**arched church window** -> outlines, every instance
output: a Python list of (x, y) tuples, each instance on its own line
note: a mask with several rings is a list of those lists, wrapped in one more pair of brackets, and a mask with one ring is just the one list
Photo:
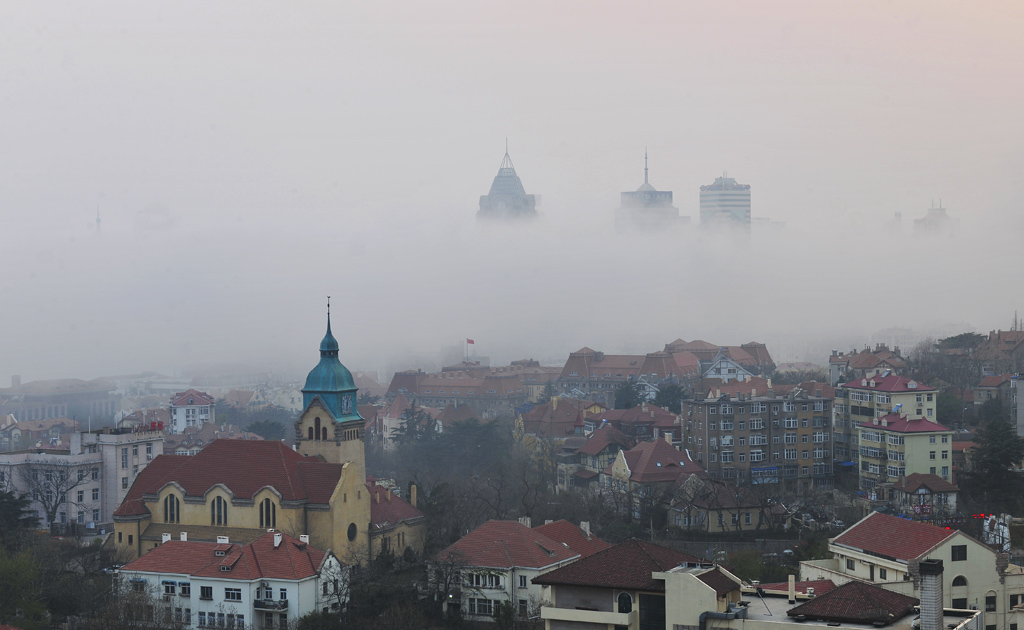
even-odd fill
[(260, 507), (260, 528), (276, 528), (276, 504), (269, 498), (262, 500)]
[(316, 440), (321, 440), (321, 419), (317, 416), (314, 423), (315, 427), (314, 435)]
[(225, 526), (228, 524), (227, 515), (227, 503), (223, 498), (218, 496), (213, 501), (211, 504), (211, 525)]
[(180, 504), (178, 498), (172, 494), (164, 498), (164, 522), (169, 523), (176, 523), (180, 522)]

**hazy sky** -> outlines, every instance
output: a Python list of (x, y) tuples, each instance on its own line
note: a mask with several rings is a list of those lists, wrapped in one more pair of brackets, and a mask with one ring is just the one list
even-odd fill
[[(29, 380), (179, 368), (197, 361), (250, 361), (308, 369), (315, 363), (326, 294), (334, 296), (335, 327), (345, 363), (358, 370), (409, 367), (468, 336), (498, 362), (523, 356), (557, 361), (582, 345), (613, 351), (650, 351), (677, 337), (730, 343), (768, 341), (778, 360), (825, 361), (820, 348), (864, 343), (878, 330), (898, 325), (922, 332), (1010, 327), (1020, 291), (1024, 147), (1024, 5), (1014, 2), (464, 2), (54, 2), (0, 3), (0, 259), (5, 297), (0, 335), (0, 386), (15, 372)], [(751, 186), (753, 215), (787, 222), (786, 232), (742, 246), (688, 232), (622, 237), (611, 229), (619, 192), (642, 184), (644, 147), (650, 152), (651, 184), (675, 193), (675, 206), (697, 222), (698, 188), (724, 172)], [(503, 156), (505, 138), (527, 191), (542, 195), (541, 220), (525, 228), (480, 227), (473, 218)], [(912, 239), (912, 221), (938, 198), (961, 223), (955, 237)], [(902, 231), (889, 222), (902, 211)]]

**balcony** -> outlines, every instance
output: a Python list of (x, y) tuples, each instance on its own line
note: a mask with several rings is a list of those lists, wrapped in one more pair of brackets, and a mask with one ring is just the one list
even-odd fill
[(288, 600), (256, 599), (254, 602), (253, 606), (255, 610), (272, 611), (286, 611), (288, 608)]
[(546, 620), (574, 622), (632, 627), (635, 623), (637, 618), (637, 609), (627, 613), (620, 613), (550, 607), (546, 606), (541, 609), (541, 618)]

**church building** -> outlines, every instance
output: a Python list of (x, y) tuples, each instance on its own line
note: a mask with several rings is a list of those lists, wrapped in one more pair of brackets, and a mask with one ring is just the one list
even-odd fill
[[(231, 543), (250, 543), (271, 529), (296, 537), (308, 534), (311, 546), (331, 551), (345, 564), (364, 562), (376, 555), (384, 544), (377, 538), (384, 529), (374, 522), (371, 507), (371, 489), (366, 483), (363, 436), (364, 422), (356, 408), (357, 389), (350, 371), (339, 361), (339, 344), (331, 332), (329, 312), (327, 331), (320, 345), (320, 361), (308, 375), (302, 391), (304, 408), (295, 423), (296, 449), (273, 441), (216, 440), (195, 455), (159, 455), (138, 476), (115, 514), (115, 544), (130, 557), (138, 557), (167, 539), (217, 542), (226, 536)], [(407, 504), (402, 512), (407, 526), (398, 541), (422, 553), (422, 514)], [(404, 500), (388, 495), (389, 506)]]

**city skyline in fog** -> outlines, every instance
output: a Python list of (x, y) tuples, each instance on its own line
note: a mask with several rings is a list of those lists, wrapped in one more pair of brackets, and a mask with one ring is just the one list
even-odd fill
[[(1022, 122), (1024, 51), (1015, 27), (1024, 9), (1010, 3), (968, 7), (951, 3), (642, 3), (485, 4), (455, 1), (429, 5), (185, 3), (157, 7), (107, 1), (85, 7), (8, 6), (0, 9), (0, 66), (9, 88), (0, 103), (5, 146), (0, 152), (0, 199), (6, 229), (0, 239), (8, 299), (1, 339), (0, 382), (161, 371), (171, 373), (194, 363), (248, 362), (299, 371), (314, 364), (329, 295), (343, 362), (353, 369), (388, 371), (425, 365), (468, 336), (497, 363), (523, 357), (556, 362), (584, 345), (610, 352), (650, 352), (678, 337), (730, 344), (763, 340), (777, 359), (826, 363), (828, 348), (862, 347), (888, 328), (909, 329), (911, 338), (1010, 327), (1018, 303), (1024, 126)], [(738, 242), (699, 230), (698, 189), (724, 173), (751, 187), (752, 216), (785, 222), (785, 229)], [(694, 224), (677, 232), (619, 235), (612, 225), (620, 194), (642, 184), (645, 146), (650, 156), (650, 184), (674, 192), (674, 206)], [(543, 198), (531, 225), (478, 225), (474, 215), (502, 160), (506, 142), (526, 191)], [(960, 223), (952, 234), (915, 238), (912, 224), (938, 199)]]

